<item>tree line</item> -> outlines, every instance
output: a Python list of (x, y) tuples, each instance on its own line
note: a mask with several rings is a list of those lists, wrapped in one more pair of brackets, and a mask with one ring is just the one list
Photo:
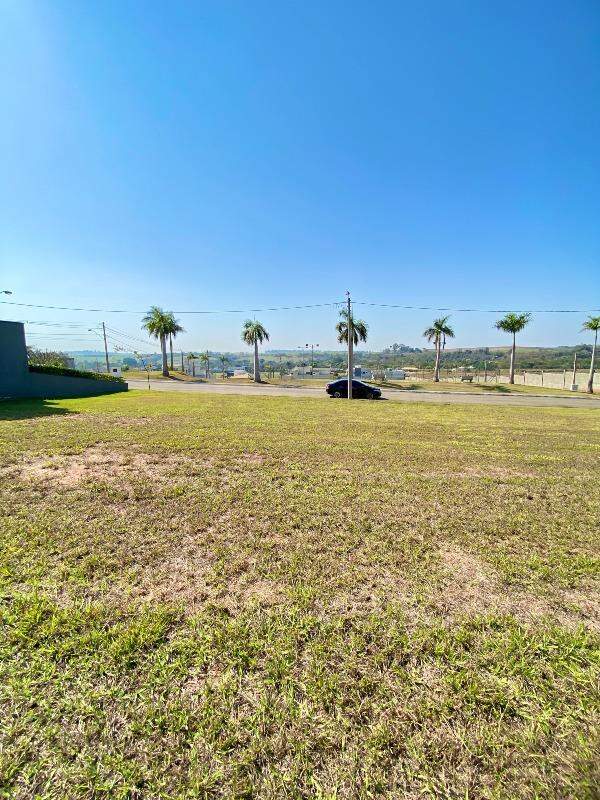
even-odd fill
[[(142, 321), (142, 327), (152, 336), (160, 342), (162, 358), (162, 372), (165, 377), (169, 377), (169, 367), (167, 351), (167, 343), (170, 350), (170, 369), (174, 370), (173, 357), (173, 341), (184, 329), (175, 318), (173, 312), (166, 312), (157, 306), (152, 306)], [(434, 373), (434, 381), (439, 383), (442, 358), (447, 340), (455, 337), (455, 333), (449, 322), (450, 316), (436, 318), (423, 333), (424, 338), (434, 345), (435, 354)], [(532, 317), (530, 313), (509, 313), (495, 322), (495, 327), (511, 336), (509, 372), (509, 383), (514, 384), (516, 364), (516, 337), (529, 323)], [(348, 310), (344, 309), (339, 312), (339, 319), (335, 327), (338, 343), (348, 344), (350, 336), (354, 346), (367, 341), (368, 335), (368, 325), (364, 320), (356, 319)], [(260, 373), (259, 346), (270, 339), (267, 329), (258, 320), (246, 320), (243, 325), (241, 335), (242, 341), (253, 349), (254, 362), (253, 375), (255, 383), (261, 381)], [(600, 329), (600, 316), (591, 316), (583, 323), (583, 330), (594, 333), (587, 390), (592, 394), (598, 333)], [(208, 376), (208, 354), (199, 356), (190, 353), (188, 357), (193, 363), (198, 358), (205, 360)], [(225, 372), (225, 362), (223, 362), (223, 372)]]

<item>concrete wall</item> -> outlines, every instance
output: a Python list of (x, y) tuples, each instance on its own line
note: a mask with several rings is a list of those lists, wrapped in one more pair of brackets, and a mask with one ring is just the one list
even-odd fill
[(28, 370), (24, 328), (23, 323), (0, 321), (0, 397), (64, 398), (100, 395), (125, 391), (129, 388), (126, 383), (90, 378), (65, 376), (31, 372)]
[[(560, 371), (544, 371), (542, 376), (541, 371), (523, 371), (515, 370), (515, 385), (521, 385), (541, 387), (547, 388), (570, 389), (570, 387), (573, 375), (572, 370)], [(586, 388), (589, 375), (589, 370), (582, 371), (578, 370), (576, 374), (576, 383), (582, 391)], [(493, 383), (508, 383), (508, 375), (499, 375), (497, 381), (495, 376), (488, 375), (488, 382)], [(600, 370), (594, 373), (594, 380), (593, 385), (595, 390), (600, 389)], [(483, 383), (483, 375), (479, 373), (475, 382)]]

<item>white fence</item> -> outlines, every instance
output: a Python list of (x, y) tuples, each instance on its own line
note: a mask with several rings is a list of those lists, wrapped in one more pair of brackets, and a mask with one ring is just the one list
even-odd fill
[[(555, 371), (539, 371), (515, 371), (515, 384), (550, 388), (569, 389), (573, 380), (573, 370)], [(589, 370), (582, 371), (578, 370), (576, 376), (574, 383), (578, 385), (579, 390), (585, 390), (588, 380), (589, 374)], [(597, 389), (600, 385), (600, 381), (599, 374), (595, 372), (593, 386)], [(498, 376), (498, 383), (508, 383), (508, 375)], [(483, 376), (479, 375), (477, 382), (483, 382)]]
[[(528, 386), (569, 390), (573, 379), (573, 370), (556, 371), (536, 370), (515, 370), (515, 384)], [(440, 372), (440, 380), (455, 382), (472, 379), (472, 383), (485, 384), (507, 384), (509, 380), (508, 374), (502, 374), (492, 371), (451, 370), (442, 368)], [(416, 370), (406, 375), (408, 381), (431, 381), (433, 377), (433, 370)], [(586, 391), (589, 370), (578, 370), (576, 373), (575, 382), (578, 386), (579, 391)], [(600, 371), (595, 373), (593, 385), (595, 390), (600, 390)]]

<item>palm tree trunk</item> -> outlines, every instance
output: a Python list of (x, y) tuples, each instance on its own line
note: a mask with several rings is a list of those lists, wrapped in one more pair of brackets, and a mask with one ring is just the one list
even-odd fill
[(259, 366), (258, 343), (258, 341), (254, 341), (254, 380), (257, 384), (261, 382)]
[(513, 341), (511, 349), (510, 365), (509, 374), (509, 384), (514, 384), (515, 363), (516, 347), (516, 335), (517, 334), (513, 333)]
[(170, 368), (173, 372), (174, 369), (173, 350), (173, 348), (172, 336), (170, 333), (169, 337), (170, 357)]
[(440, 355), (440, 340), (439, 336), (436, 340), (436, 352), (434, 374), (434, 382), (439, 382)]
[(160, 338), (162, 357), (162, 373), (164, 377), (168, 377), (169, 375), (167, 354), (166, 337), (162, 334)]
[(595, 358), (597, 343), (598, 331), (596, 328), (594, 342), (592, 351), (590, 369), (587, 386), (587, 393), (593, 393), (593, 386), (595, 367)]

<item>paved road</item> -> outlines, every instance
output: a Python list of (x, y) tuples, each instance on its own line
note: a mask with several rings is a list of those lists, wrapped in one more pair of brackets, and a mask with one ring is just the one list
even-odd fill
[[(596, 409), (600, 410), (600, 398), (580, 396), (571, 397), (518, 394), (481, 394), (461, 392), (394, 390), (383, 390), (383, 398), (397, 402), (417, 402), (463, 404), (477, 404), (507, 406), (546, 407), (566, 407)], [(309, 397), (320, 399), (328, 399), (323, 388), (304, 387), (300, 388), (289, 388), (269, 385), (239, 384), (234, 385), (186, 382), (174, 380), (151, 380), (151, 390), (164, 391), (272, 396)], [(127, 381), (131, 389), (148, 389), (148, 381), (132, 379)]]

